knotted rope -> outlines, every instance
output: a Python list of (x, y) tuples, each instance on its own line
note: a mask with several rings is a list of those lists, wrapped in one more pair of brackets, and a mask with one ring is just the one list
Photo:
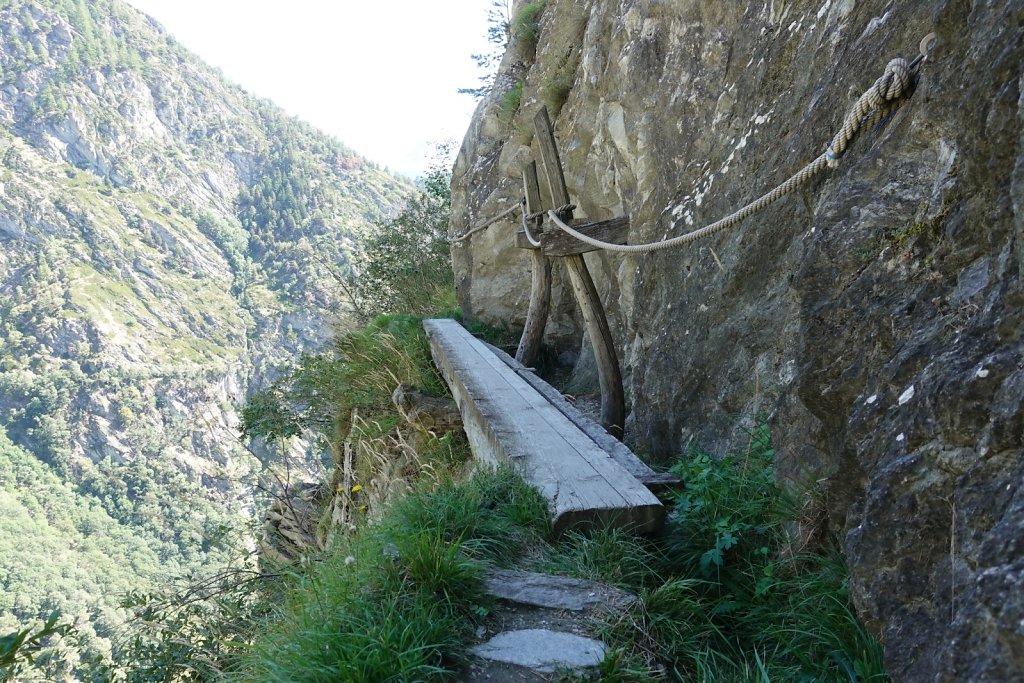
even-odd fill
[(884, 116), (897, 105), (912, 83), (912, 75), (909, 62), (902, 58), (895, 58), (887, 64), (884, 72), (867, 91), (863, 93), (847, 116), (842, 127), (830, 143), (825, 153), (830, 168), (836, 168), (848, 145), (864, 123), (869, 120)]
[(569, 226), (560, 214), (565, 207), (548, 211), (548, 216), (556, 226), (584, 243), (613, 252), (626, 253), (648, 253), (690, 243), (733, 226), (795, 190), (824, 169), (837, 167), (850, 142), (865, 124), (883, 117), (899, 104), (911, 86), (913, 70), (927, 58), (929, 45), (936, 35), (930, 34), (921, 41), (921, 56), (910, 62), (902, 58), (896, 58), (890, 61), (883, 74), (857, 101), (823, 154), (812, 161), (774, 189), (733, 213), (715, 222), (688, 233), (656, 242), (643, 244), (617, 245), (589, 237)]

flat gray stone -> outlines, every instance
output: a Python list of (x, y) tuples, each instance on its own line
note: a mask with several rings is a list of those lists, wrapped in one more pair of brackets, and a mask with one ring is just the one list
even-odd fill
[(635, 600), (635, 596), (615, 588), (603, 584), (577, 579), (531, 572), (501, 569), (496, 569), (488, 572), (485, 578), (485, 590), (491, 595), (500, 599), (523, 604), (553, 609), (562, 609), (574, 611), (583, 611), (594, 606), (607, 605), (619, 608), (626, 606)]
[(544, 629), (527, 629), (500, 633), (485, 643), (473, 647), (469, 652), (480, 658), (524, 667), (540, 673), (551, 673), (558, 668), (581, 669), (596, 667), (604, 660), (606, 646), (599, 641), (569, 633)]

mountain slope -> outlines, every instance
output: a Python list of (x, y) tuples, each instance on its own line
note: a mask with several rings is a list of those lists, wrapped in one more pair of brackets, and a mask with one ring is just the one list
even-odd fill
[[(117, 0), (0, 0), (0, 427), (10, 439), (0, 459), (32, 453), (86, 508), (95, 504), (117, 524), (162, 544), (163, 569), (204, 562), (204, 520), (242, 513), (252, 500), (245, 481), (257, 473), (258, 463), (236, 439), (234, 405), (268, 380), (280, 362), (323, 343), (331, 317), (339, 308), (333, 275), (375, 221), (393, 213), (412, 188), (331, 139), (231, 84), (177, 44), (158, 25)], [(0, 573), (6, 577), (0, 608), (0, 629), (43, 613), (41, 601), (14, 598), (24, 573), (0, 547)], [(0, 542), (13, 542), (20, 530), (18, 519), (47, 504), (23, 488), (10, 467), (0, 470), (4, 506), (27, 510), (0, 517)], [(78, 585), (74, 580), (45, 605), (78, 609), (86, 602), (69, 597)], [(187, 510), (194, 515), (176, 526), (166, 520)]]

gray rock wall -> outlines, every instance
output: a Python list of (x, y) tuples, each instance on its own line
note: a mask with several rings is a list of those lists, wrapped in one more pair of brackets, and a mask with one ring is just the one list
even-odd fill
[[(466, 139), (455, 171), (453, 235), (520, 197), (519, 166), (533, 153), (529, 122), (543, 99), (560, 109), (555, 125), (570, 190), (584, 217), (631, 216), (633, 243), (673, 236), (715, 220), (769, 189), (819, 154), (852, 104), (894, 56), (915, 56), (920, 38), (934, 30), (940, 38), (912, 96), (883, 128), (859, 136), (838, 168), (728, 233), (679, 249), (638, 257), (597, 253), (586, 256), (609, 314), (630, 397), (629, 436), (638, 449), (667, 462), (694, 445), (717, 453), (744, 447), (749, 426), (768, 419), (777, 448), (779, 477), (820, 492), (847, 554), (853, 595), (860, 615), (885, 644), (888, 668), (896, 680), (1014, 680), (1024, 672), (1024, 405), (1024, 356), (1022, 352), (1024, 185), (1021, 97), (1024, 5), (1013, 2), (776, 1), (762, 4), (653, 0), (548, 1), (536, 51), (516, 40), (503, 63), (497, 91), (482, 103)], [(529, 288), (528, 258), (513, 246), (514, 224), (497, 224), (454, 250), (459, 301), (470, 316), (522, 325)], [(546, 334), (556, 346), (578, 345), (582, 330), (571, 296), (556, 272), (554, 313)], [(522, 107), (512, 119), (501, 113), (501, 90), (520, 77), (524, 80)], [(561, 108), (552, 88), (568, 72), (572, 88)]]

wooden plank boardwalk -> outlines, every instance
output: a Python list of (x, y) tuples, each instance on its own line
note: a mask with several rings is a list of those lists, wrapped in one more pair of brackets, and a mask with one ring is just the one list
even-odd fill
[(536, 486), (550, 503), (555, 534), (567, 529), (609, 525), (623, 527), (642, 533), (657, 531), (664, 523), (664, 508), (650, 490), (628, 471), (509, 365), (454, 320), (438, 319), (424, 321), (434, 360), (444, 376), (461, 411), (467, 436), (475, 456), (490, 463), (513, 462), (519, 467), (527, 481)]
[(500, 349), (484, 342), (491, 351), (538, 392), (554, 407), (565, 416), (591, 439), (600, 448), (606, 452), (621, 466), (649, 489), (656, 491), (678, 487), (681, 482), (676, 475), (666, 472), (657, 472), (639, 458), (624, 444), (615, 438), (590, 417), (583, 413), (565, 398), (559, 391), (535, 374), (533, 370), (527, 367)]

